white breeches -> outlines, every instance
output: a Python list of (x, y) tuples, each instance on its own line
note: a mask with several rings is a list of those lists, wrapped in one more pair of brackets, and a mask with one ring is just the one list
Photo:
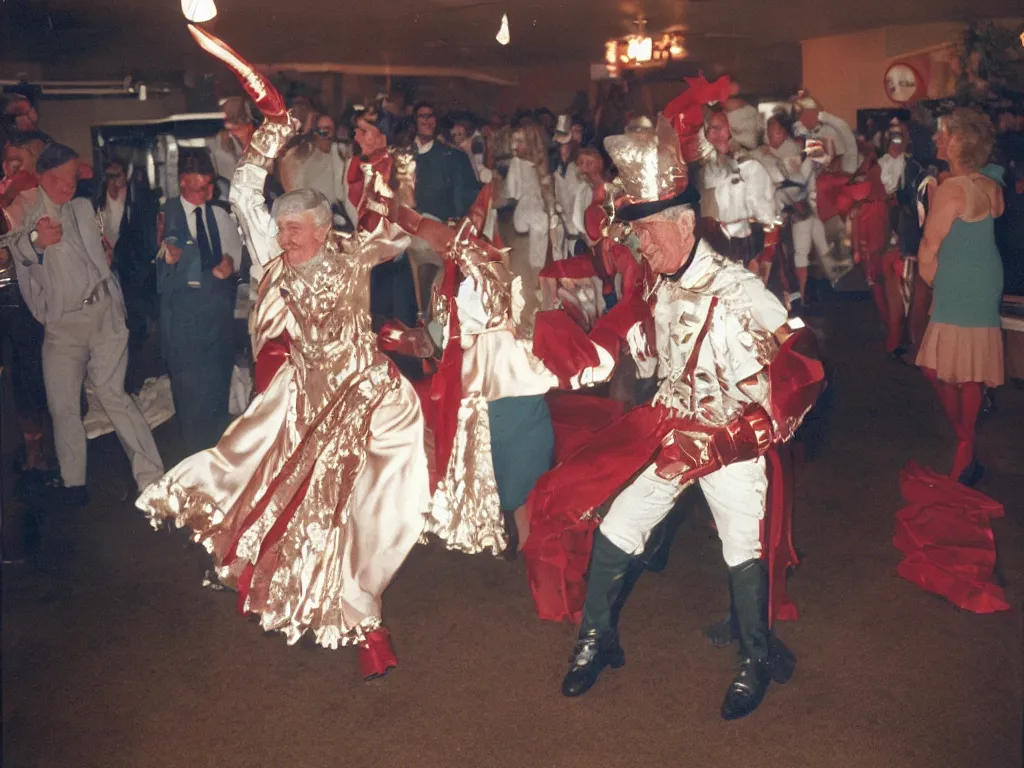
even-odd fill
[(809, 258), (812, 246), (819, 257), (830, 250), (826, 236), (824, 224), (817, 216), (812, 216), (804, 220), (792, 222), (792, 232), (794, 251), (794, 266), (806, 269), (809, 265)]
[[(722, 544), (724, 561), (730, 568), (761, 557), (761, 524), (765, 511), (768, 484), (764, 457), (728, 465), (698, 480), (714, 518)], [(599, 527), (604, 536), (626, 553), (638, 555), (643, 552), (653, 529), (668, 515), (685, 486), (657, 477), (653, 463), (619, 494)]]

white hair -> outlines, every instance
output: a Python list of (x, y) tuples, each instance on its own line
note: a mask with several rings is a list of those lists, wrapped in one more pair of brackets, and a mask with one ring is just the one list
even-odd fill
[(333, 225), (333, 215), (331, 207), (325, 195), (315, 189), (299, 189), (285, 194), (275, 200), (273, 204), (271, 214), (275, 221), (285, 216), (293, 216), (308, 212), (313, 216), (315, 227), (319, 228)]

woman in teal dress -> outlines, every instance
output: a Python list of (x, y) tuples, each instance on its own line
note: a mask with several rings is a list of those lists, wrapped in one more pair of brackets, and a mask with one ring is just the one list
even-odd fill
[(949, 163), (951, 175), (939, 185), (927, 218), (918, 255), (919, 274), (934, 289), (932, 311), (916, 360), (935, 388), (958, 439), (949, 476), (971, 486), (984, 472), (975, 455), (975, 425), (986, 387), (993, 387), (1004, 383), (1004, 364), (1000, 314), (1003, 285), (1003, 269), (994, 234), (994, 220), (1003, 213), (1002, 168), (986, 166), (996, 134), (989, 118), (976, 109), (960, 108), (941, 120), (936, 139), (939, 157)]

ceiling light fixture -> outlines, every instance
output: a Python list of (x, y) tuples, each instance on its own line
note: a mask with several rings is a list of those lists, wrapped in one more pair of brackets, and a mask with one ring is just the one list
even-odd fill
[(195, 23), (202, 23), (210, 21), (217, 16), (218, 12), (214, 0), (181, 0), (182, 13), (188, 21)]
[(624, 37), (606, 41), (604, 60), (609, 69), (616, 68), (636, 69), (651, 67), (663, 67), (672, 61), (686, 58), (687, 54), (682, 34), (675, 31), (667, 31), (656, 40), (646, 33), (646, 19), (639, 19), (634, 22), (636, 32)]
[(504, 46), (508, 45), (510, 41), (510, 35), (508, 18), (507, 14), (503, 14), (500, 27), (496, 37), (497, 42)]

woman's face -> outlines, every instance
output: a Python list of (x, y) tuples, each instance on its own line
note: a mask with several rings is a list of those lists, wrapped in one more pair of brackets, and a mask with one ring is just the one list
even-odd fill
[(720, 112), (717, 112), (712, 115), (706, 130), (706, 138), (719, 154), (728, 154), (731, 135), (730, 129), (726, 115)]
[(361, 153), (366, 156), (370, 156), (387, 147), (387, 140), (384, 134), (374, 125), (361, 119), (356, 122), (355, 139), (356, 143), (359, 145)]
[(576, 123), (571, 126), (570, 133), (571, 140), (579, 144), (583, 144), (583, 133), (584, 127), (580, 124)]
[(521, 158), (525, 156), (527, 149), (525, 133), (521, 130), (517, 130), (513, 135), (512, 148), (514, 155)]

